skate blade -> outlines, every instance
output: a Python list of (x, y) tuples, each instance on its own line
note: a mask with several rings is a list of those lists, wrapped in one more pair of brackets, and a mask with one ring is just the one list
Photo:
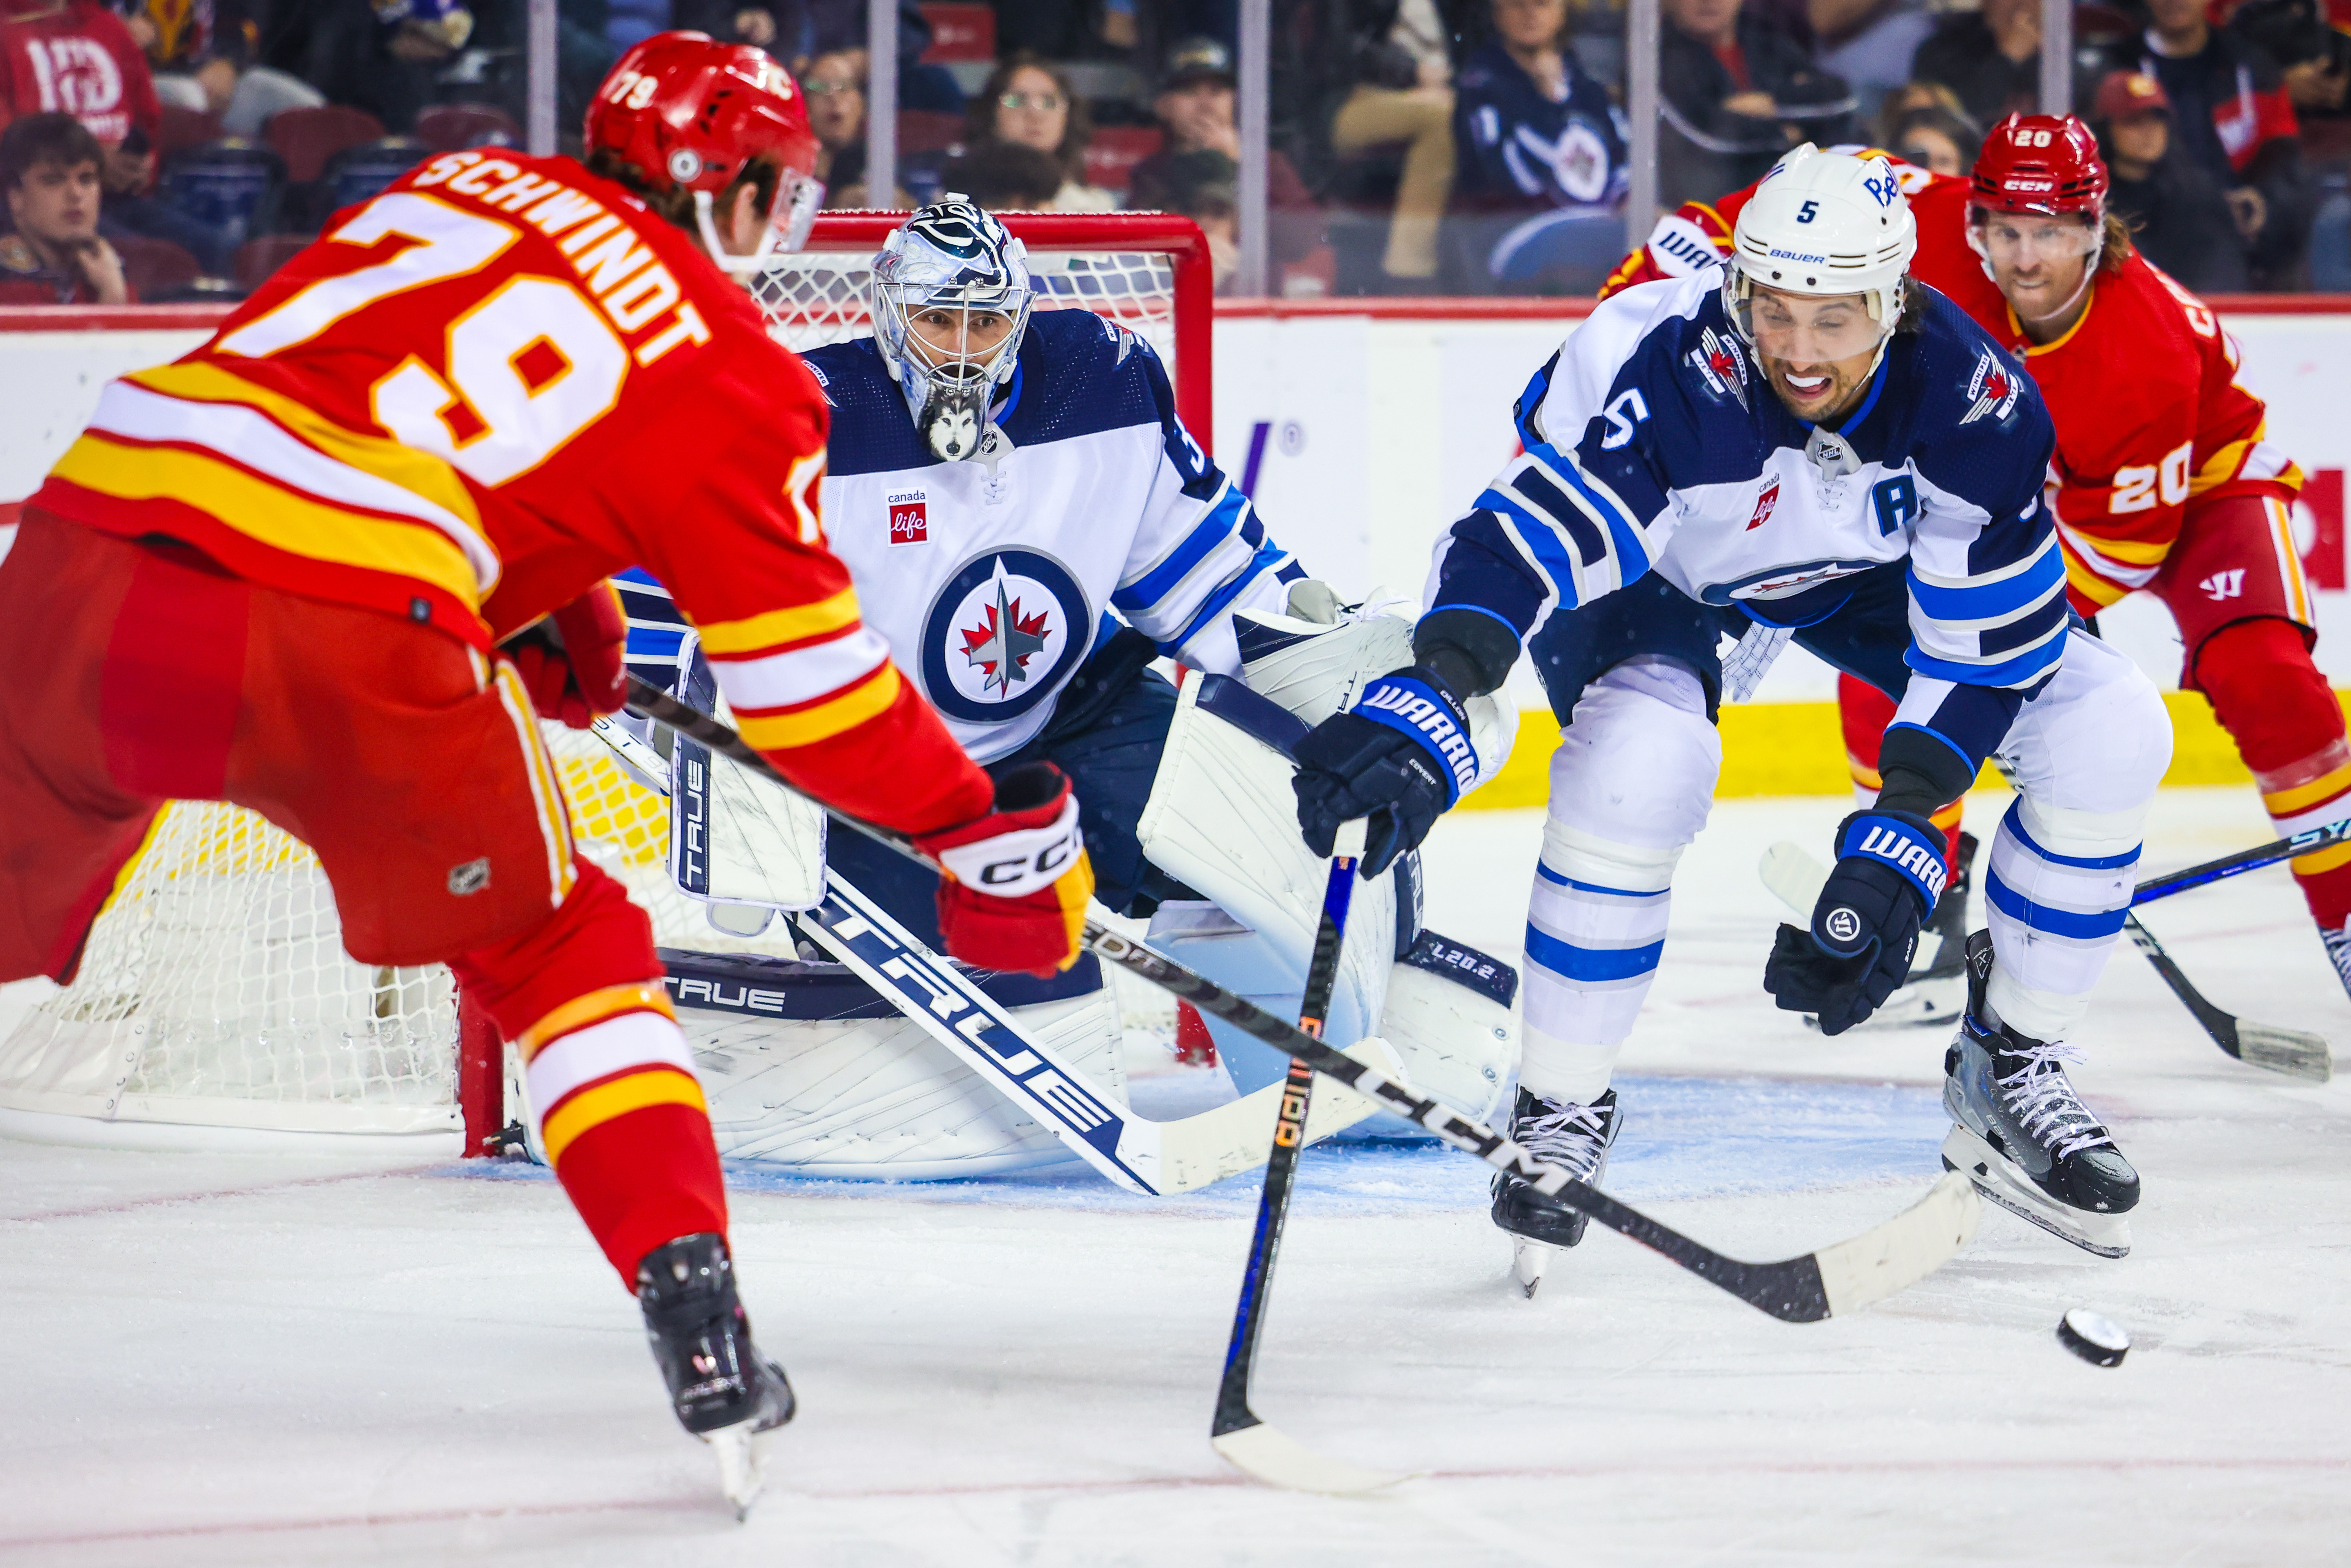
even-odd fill
[(745, 1521), (765, 1485), (764, 1458), (754, 1423), (748, 1421), (701, 1435), (713, 1450), (719, 1468), (722, 1491), (735, 1510), (738, 1523)]
[(1562, 1249), (1549, 1244), (1513, 1235), (1512, 1271), (1514, 1280), (1524, 1296), (1531, 1299), (1536, 1294), (1550, 1260)]
[(1954, 1125), (1942, 1145), (1941, 1155), (1947, 1168), (1965, 1173), (1981, 1197), (2066, 1242), (2102, 1258), (2118, 1259), (2129, 1254), (2131, 1239), (2126, 1215), (2098, 1215), (2059, 1204), (2015, 1171), (2013, 1166), (1979, 1136), (1963, 1126)]
[(2331, 1051), (2325, 1040), (2315, 1034), (2240, 1019), (2237, 1024), (2238, 1055), (2241, 1061), (2263, 1069), (2324, 1084), (2332, 1077)]
[(1413, 1474), (1375, 1470), (1314, 1452), (1268, 1425), (1261, 1423), (1212, 1437), (1211, 1445), (1219, 1455), (1255, 1479), (1289, 1490), (1338, 1496), (1360, 1495), (1414, 1479)]

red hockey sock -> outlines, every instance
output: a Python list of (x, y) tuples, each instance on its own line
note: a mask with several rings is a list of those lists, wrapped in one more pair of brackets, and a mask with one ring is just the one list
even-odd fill
[[(2344, 715), (2332, 689), (2312, 664), (2300, 628), (2282, 619), (2266, 618), (2232, 624), (2206, 640), (2197, 653), (2192, 676), (2237, 744), (2282, 837), (2339, 819), (2351, 811), (2351, 742), (2346, 742)], [(2298, 858), (2291, 863), (2314, 916), (2323, 926), (2339, 929), (2351, 915), (2351, 843)]]
[(691, 1055), (666, 994), (646, 918), (612, 880), (582, 858), (574, 891), (544, 925), (511, 942), (467, 954), (455, 967), (469, 997), (486, 1010), (505, 1038), (518, 1041), (541, 1142), (576, 1209), (626, 1286), (633, 1290), (636, 1265), (648, 1251), (683, 1235), (726, 1229), (726, 1202), (716, 1151)]
[[(1877, 767), (1883, 735), (1896, 715), (1896, 704), (1876, 687), (1850, 674), (1840, 672), (1838, 685), (1839, 716), (1850, 772), (1857, 792), (1873, 799), (1883, 784)], [(1964, 804), (1955, 800), (1933, 814), (1932, 821), (1946, 835), (1947, 866), (1956, 865)]]

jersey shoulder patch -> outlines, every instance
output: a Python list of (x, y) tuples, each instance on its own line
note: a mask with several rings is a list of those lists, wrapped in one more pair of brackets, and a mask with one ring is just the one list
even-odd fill
[(1147, 341), (1126, 327), (1085, 308), (1056, 308), (1032, 312), (1020, 350), (1020, 390), (1018, 402), (1004, 417), (1005, 433), (1022, 447), (1139, 425), (1159, 426), (1162, 417), (1162, 389), (1169, 384), (1165, 371)]

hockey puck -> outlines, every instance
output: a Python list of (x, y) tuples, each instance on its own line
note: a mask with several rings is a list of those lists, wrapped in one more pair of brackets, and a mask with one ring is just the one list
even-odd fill
[(2065, 1312), (2056, 1331), (2056, 1337), (2072, 1354), (2095, 1365), (2110, 1368), (2121, 1364), (2131, 1344), (2126, 1332), (2117, 1323), (2087, 1309), (2074, 1308)]

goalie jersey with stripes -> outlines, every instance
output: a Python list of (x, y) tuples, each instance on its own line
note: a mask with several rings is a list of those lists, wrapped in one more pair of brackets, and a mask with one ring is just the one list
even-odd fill
[(1090, 311), (1061, 308), (1034, 314), (977, 456), (946, 463), (925, 449), (901, 392), (870, 337), (818, 349), (805, 356), (832, 411), (822, 502), (829, 543), (852, 570), (867, 623), (887, 639), (896, 665), (945, 716), (951, 733), (982, 763), (1005, 758), (1041, 732), (1084, 658), (1126, 623), (1147, 634), (1162, 653), (1203, 672), (1238, 674), (1232, 612), (1280, 606), (1302, 569), (1270, 538), (1239, 488), (1208, 459), (1177, 418), (1170, 381), (1148, 343)]
[(1779, 402), (1724, 308), (1717, 271), (1636, 286), (1605, 299), (1527, 386), (1514, 411), (1523, 448), (1438, 542), (1428, 610), (1471, 609), (1506, 622), (1524, 641), (1553, 613), (1568, 612), (1655, 570), (1692, 600), (1739, 610), (1765, 625), (1809, 627), (1842, 609), (1861, 573), (1898, 563), (1907, 582), (1911, 687), (1902, 716), (1937, 733), (1975, 768), (2006, 731), (2022, 700), (2057, 669), (2067, 629), (2064, 564), (2040, 492), (2054, 436), (2033, 386), (2014, 360), (1945, 298), (1927, 288), (1915, 329), (1895, 333), (1860, 402), (1832, 429), (1801, 422)]

